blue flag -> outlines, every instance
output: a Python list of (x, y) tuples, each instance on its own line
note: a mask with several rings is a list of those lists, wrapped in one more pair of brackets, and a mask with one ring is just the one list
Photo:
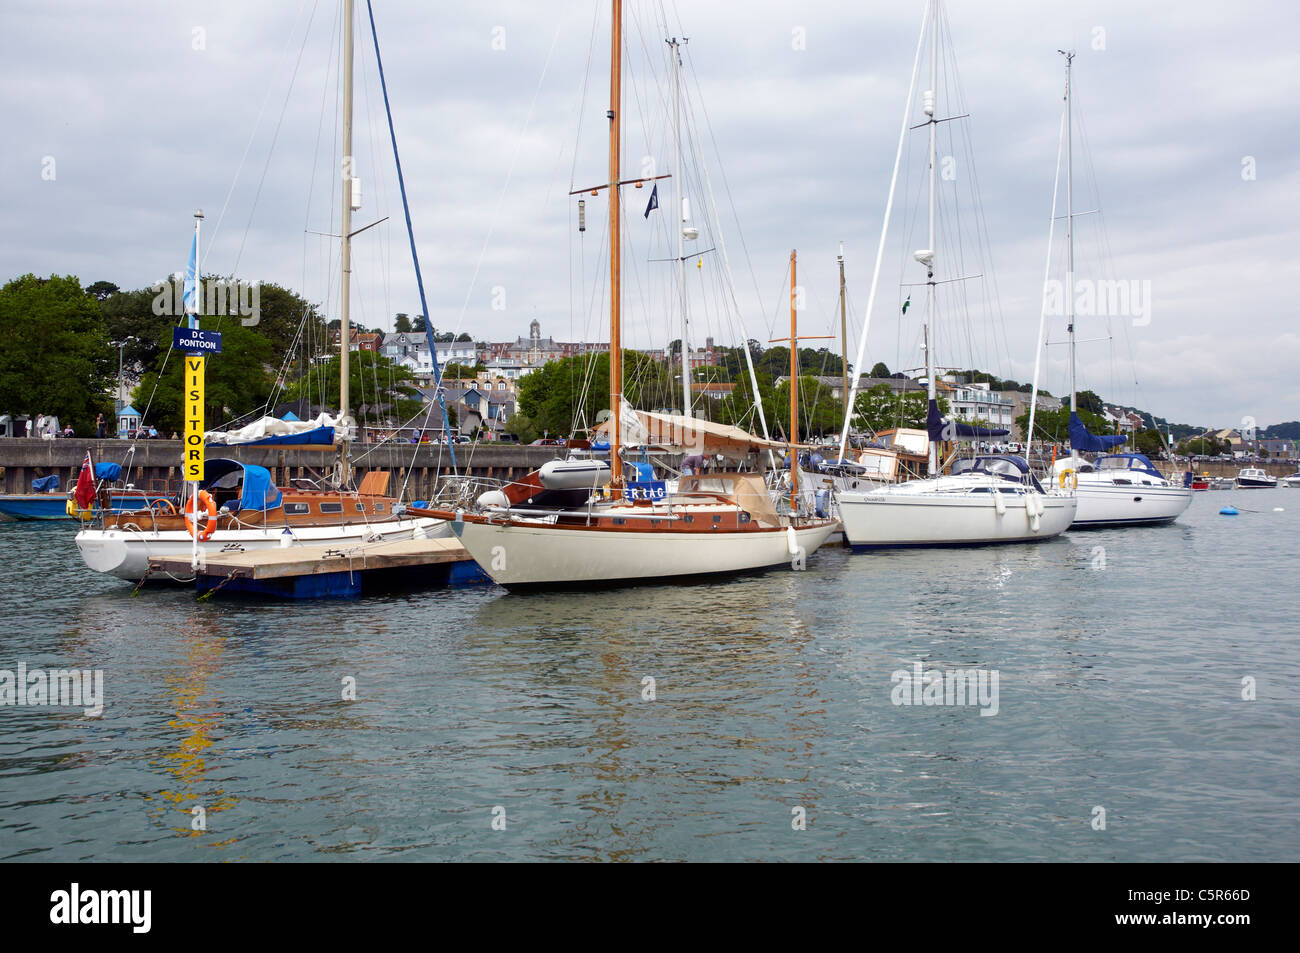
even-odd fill
[(184, 281), (183, 302), (186, 314), (200, 314), (200, 298), (197, 265), (197, 229), (193, 239)]
[(648, 217), (651, 211), (659, 207), (657, 196), (657, 184), (653, 187), (651, 195), (644, 214), (644, 217), (648, 219)]

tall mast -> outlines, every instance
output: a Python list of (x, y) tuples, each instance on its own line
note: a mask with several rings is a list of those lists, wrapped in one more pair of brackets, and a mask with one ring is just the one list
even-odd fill
[(791, 518), (797, 514), (798, 475), (799, 470), (797, 446), (798, 440), (798, 356), (796, 250), (792, 250), (790, 258), (790, 319), (791, 323), (790, 342), (790, 461), (791, 487)]
[(845, 410), (847, 414), (850, 410), (848, 403), (849, 399), (847, 333), (845, 280), (844, 267), (843, 242), (841, 242), (839, 254), (837, 260), (839, 268), (842, 354), (842, 399), (845, 403)]
[[(1060, 51), (1066, 60), (1066, 88), (1065, 92), (1066, 106), (1066, 154), (1067, 206), (1066, 210), (1067, 264), (1066, 280), (1067, 326), (1069, 338), (1070, 372), (1070, 409), (1072, 414), (1077, 413), (1076, 376), (1076, 340), (1074, 314), (1073, 271), (1072, 186), (1072, 122), (1071, 99), (1071, 66), (1074, 52)], [(1078, 453), (1071, 442), (1071, 456), (1076, 457)]]
[[(937, 123), (935, 116), (937, 96), (937, 62), (938, 0), (931, 0), (931, 87), (925, 97), (924, 110), (929, 117), (929, 165), (928, 260), (923, 262), (927, 268), (927, 303), (926, 322), (923, 327), (925, 340), (925, 360), (927, 381), (928, 401), (937, 401), (937, 392), (932, 354), (932, 330), (935, 313), (935, 301), (934, 260), (936, 252), (936, 231), (935, 227), (936, 205)], [(928, 475), (937, 476), (938, 464), (937, 443), (931, 439), (929, 443), (928, 462)]]
[(616, 497), (623, 484), (620, 455), (621, 445), (622, 359), (621, 351), (620, 194), (620, 123), (618, 111), (621, 107), (621, 0), (612, 1), (610, 104), (607, 114), (610, 123), (609, 146), (609, 216), (611, 309), (610, 328), (610, 377), (611, 425), (610, 448), (611, 487)]
[(354, 178), (352, 146), (353, 98), (353, 0), (344, 0), (343, 100), (341, 250), (340, 369), (340, 394), (339, 421), (343, 436), (340, 447), (339, 484), (345, 486), (349, 479), (347, 445), (349, 433), (345, 421), (350, 415), (350, 337), (351, 228)]
[(683, 231), (685, 219), (682, 192), (681, 146), (680, 135), (680, 81), (679, 77), (680, 57), (678, 40), (674, 38), (668, 41), (671, 50), (673, 83), (674, 121), (674, 148), (675, 154), (673, 170), (675, 199), (674, 206), (676, 210), (673, 220), (676, 233), (680, 321), (680, 354), (682, 365), (683, 411), (685, 417), (692, 417), (691, 375), (689, 365), (687, 297), (685, 282)]

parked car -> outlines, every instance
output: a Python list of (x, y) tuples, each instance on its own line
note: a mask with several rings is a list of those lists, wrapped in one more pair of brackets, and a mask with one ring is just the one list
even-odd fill
[(533, 441), (531, 445), (534, 446), (565, 446), (565, 440), (561, 438), (540, 438)]
[(496, 436), (496, 442), (519, 444), (520, 440), (517, 434), (511, 433), (502, 433)]

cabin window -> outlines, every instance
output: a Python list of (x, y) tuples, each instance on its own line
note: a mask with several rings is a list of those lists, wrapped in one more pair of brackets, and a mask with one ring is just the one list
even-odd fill
[(741, 512), (739, 515), (739, 524), (745, 524), (751, 522), (751, 517), (749, 513), (745, 512)]
[(626, 519), (624, 518), (615, 517), (613, 520), (613, 525), (626, 525)]
[(694, 516), (690, 514), (683, 515), (684, 522), (689, 523), (694, 523)]
[(343, 504), (340, 502), (322, 502), (320, 505), (320, 512), (324, 514), (341, 514), (343, 510)]
[(376, 513), (381, 513), (386, 511), (386, 504), (378, 503), (373, 505), (373, 511)]
[(299, 515), (306, 514), (310, 512), (309, 504), (305, 503), (287, 503), (282, 507), (286, 515)]
[(364, 514), (365, 510), (364, 504), (356, 503), (355, 508), (356, 512)]
[(713, 522), (716, 524), (721, 523), (722, 519), (721, 515), (713, 515)]

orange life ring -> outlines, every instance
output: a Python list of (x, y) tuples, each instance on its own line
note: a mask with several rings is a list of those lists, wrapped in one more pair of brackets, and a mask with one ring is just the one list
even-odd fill
[(190, 534), (200, 540), (206, 540), (211, 537), (216, 527), (215, 520), (217, 509), (214, 499), (206, 490), (200, 490), (197, 495), (198, 504), (206, 509), (207, 517), (206, 524), (202, 532), (198, 532), (198, 520), (195, 516), (195, 497), (191, 496), (186, 505), (186, 523)]

